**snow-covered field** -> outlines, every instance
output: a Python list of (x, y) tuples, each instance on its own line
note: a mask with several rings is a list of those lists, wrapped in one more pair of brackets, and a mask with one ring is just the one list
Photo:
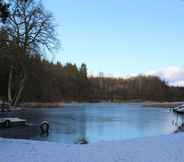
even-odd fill
[(95, 144), (83, 145), (65, 145), (57, 143), (45, 142), (34, 141), (28, 140), (18, 140), (6, 139), (0, 138), (0, 162), (184, 162), (184, 133), (174, 134), (165, 136), (155, 137), (125, 141), (100, 142)]

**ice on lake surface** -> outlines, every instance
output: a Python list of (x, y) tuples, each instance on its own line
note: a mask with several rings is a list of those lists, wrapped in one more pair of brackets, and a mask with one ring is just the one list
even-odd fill
[[(37, 109), (36, 108), (16, 113), (12, 112), (8, 115), (12, 117), (14, 116), (27, 119), (29, 123), (34, 126), (28, 128), (23, 127), (6, 129), (0, 129), (0, 136), (10, 138), (19, 138), (39, 140), (52, 141), (64, 143), (68, 144), (77, 142), (78, 139), (82, 137), (86, 139), (91, 143), (102, 141), (122, 140), (135, 138), (152, 136), (172, 133), (176, 128), (176, 123), (173, 121), (176, 121), (178, 117), (172, 112), (168, 109), (164, 108), (145, 108), (138, 104), (133, 103), (131, 104), (124, 104), (102, 103), (86, 103), (82, 104), (66, 104), (63, 108)], [(48, 137), (46, 136), (40, 136), (39, 131), (39, 123), (44, 120), (49, 121), (51, 129)]]

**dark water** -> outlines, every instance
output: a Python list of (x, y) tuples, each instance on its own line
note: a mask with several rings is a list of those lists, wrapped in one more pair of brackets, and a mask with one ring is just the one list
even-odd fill
[[(64, 143), (75, 143), (79, 138), (84, 137), (91, 143), (99, 141), (103, 141), (118, 140), (152, 136), (172, 133), (176, 128), (174, 121), (176, 121), (177, 117), (175, 114), (168, 109), (160, 108), (145, 108), (141, 107), (141, 104), (112, 104), (108, 103), (92, 104), (79, 104), (71, 105), (73, 104), (66, 105), (62, 108), (40, 109), (33, 109), (16, 113), (12, 111), (8, 116), (16, 116), (27, 119), (32, 126), (30, 127), (21, 127), (5, 129), (0, 129), (0, 136), (10, 138), (21, 138), (38, 140), (53, 141)], [(50, 132), (48, 137), (40, 136), (38, 124), (44, 120), (49, 121), (51, 127)]]

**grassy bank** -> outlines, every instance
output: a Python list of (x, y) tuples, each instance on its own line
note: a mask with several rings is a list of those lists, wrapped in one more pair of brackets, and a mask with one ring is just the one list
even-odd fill
[[(133, 100), (127, 101), (127, 100), (125, 101), (120, 100), (116, 101), (110, 102), (107, 101), (107, 103), (123, 103), (121, 104), (126, 103), (142, 103), (142, 106), (145, 107), (152, 107), (169, 108), (173, 108), (179, 105), (180, 105), (184, 104), (184, 102), (163, 102), (149, 101), (145, 101)], [(27, 103), (22, 103), (20, 106), (20, 107), (25, 108), (61, 108), (66, 104), (76, 104), (89, 103), (87, 102), (25, 102)], [(105, 103), (106, 101), (99, 101), (97, 102), (88, 102), (91, 103)]]
[(143, 103), (143, 107), (159, 107), (164, 108), (162, 107), (167, 108), (173, 108), (180, 105), (184, 104), (184, 102), (147, 102), (149, 101)]
[(22, 103), (20, 106), (24, 108), (60, 108), (64, 106), (64, 102), (25, 102), (27, 103)]

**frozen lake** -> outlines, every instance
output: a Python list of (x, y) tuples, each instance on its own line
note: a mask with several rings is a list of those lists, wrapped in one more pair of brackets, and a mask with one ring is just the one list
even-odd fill
[[(64, 143), (75, 143), (79, 138), (84, 137), (91, 143), (99, 141), (103, 141), (120, 140), (152, 136), (172, 133), (176, 128), (175, 122), (177, 118), (176, 114), (165, 108), (145, 108), (140, 105), (142, 104), (124, 104), (102, 103), (85, 103), (83, 104), (66, 104), (63, 108), (37, 109), (36, 108), (25, 111), (17, 112), (19, 113), (12, 112), (7, 116), (15, 116), (27, 119), (30, 124), (37, 125), (42, 121), (45, 120), (49, 121), (51, 127), (49, 136), (47, 137), (40, 136), (38, 126), (36, 127), (34, 126), (28, 129), (23, 127), (4, 129), (0, 129), (0, 137), (17, 138), (21, 138), (39, 140), (52, 141)], [(5, 116), (5, 114), (1, 116)]]

